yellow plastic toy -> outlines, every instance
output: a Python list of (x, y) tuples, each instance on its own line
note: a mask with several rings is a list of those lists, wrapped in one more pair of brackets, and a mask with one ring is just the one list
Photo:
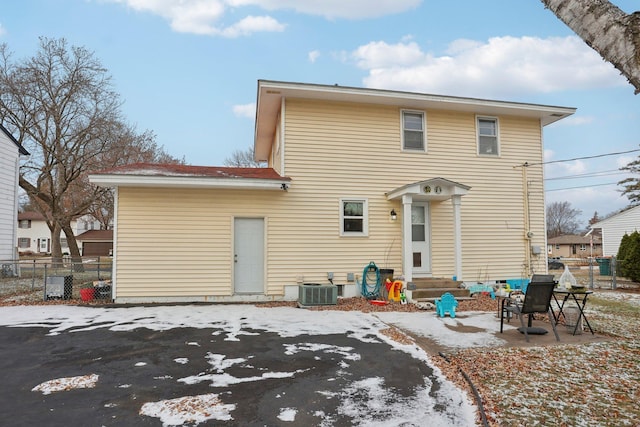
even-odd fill
[(388, 278), (386, 285), (388, 292), (388, 300), (393, 301), (400, 302), (402, 297), (401, 296), (401, 291), (403, 286), (403, 282), (398, 280), (391, 282)]

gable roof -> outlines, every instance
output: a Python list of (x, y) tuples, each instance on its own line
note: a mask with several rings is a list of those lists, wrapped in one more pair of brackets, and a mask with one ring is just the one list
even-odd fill
[(113, 241), (113, 230), (89, 230), (77, 236), (76, 235), (76, 240), (83, 241)]
[(601, 238), (597, 236), (568, 235), (563, 235), (555, 237), (548, 239), (548, 244), (590, 244), (592, 237), (594, 244), (601, 244)]
[(30, 155), (30, 154), (13, 136), (0, 122), (0, 131), (1, 131), (18, 147), (20, 155)]
[(186, 165), (170, 164), (136, 163), (97, 172), (89, 176), (91, 182), (98, 185), (103, 186), (170, 187), (226, 188), (245, 189), (288, 189), (290, 178), (281, 176), (272, 168), (248, 168), (193, 166)]
[(384, 105), (418, 109), (437, 109), (491, 115), (507, 115), (539, 119), (543, 127), (575, 113), (575, 108), (481, 99), (388, 90), (342, 86), (259, 80), (258, 85), (254, 148), (255, 160), (266, 161), (269, 154), (269, 148), (275, 135), (276, 126), (279, 116), (282, 100), (288, 98), (297, 98)]
[(24, 212), (19, 212), (18, 215), (18, 221), (23, 220), (25, 220), (46, 221), (46, 219), (40, 212), (32, 211), (28, 211)]

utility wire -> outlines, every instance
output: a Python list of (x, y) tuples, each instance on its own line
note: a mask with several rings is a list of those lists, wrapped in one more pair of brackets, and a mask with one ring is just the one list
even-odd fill
[(611, 170), (596, 172), (582, 174), (570, 175), (555, 177), (549, 178), (545, 178), (544, 181), (560, 180), (567, 179), (575, 179), (597, 177), (611, 176), (614, 175), (627, 174), (630, 172), (622, 171), (615, 169), (617, 170)]
[(603, 186), (615, 185), (619, 184), (616, 182), (612, 182), (614, 183), (607, 183), (599, 184), (587, 185), (571, 187), (562, 188), (554, 189), (545, 189), (545, 192), (557, 191), (575, 189), (585, 188)]
[(620, 152), (607, 153), (598, 155), (579, 157), (568, 159), (548, 161), (544, 162), (534, 163), (527, 163), (524, 165), (528, 166), (539, 165), (544, 165), (556, 163), (560, 163), (573, 161), (605, 157), (607, 156), (611, 156), (631, 153), (640, 151), (640, 149), (631, 150)]

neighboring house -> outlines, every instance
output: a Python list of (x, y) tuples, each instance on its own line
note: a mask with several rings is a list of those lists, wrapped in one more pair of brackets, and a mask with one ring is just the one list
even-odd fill
[[(44, 216), (38, 212), (30, 211), (18, 213), (18, 251), (22, 254), (47, 254), (51, 253), (51, 231)], [(100, 230), (100, 222), (96, 220), (90, 215), (85, 215), (75, 220), (71, 221), (71, 227), (76, 238), (88, 231), (96, 230)], [(63, 232), (60, 236), (60, 244), (63, 254), (69, 254), (69, 246)], [(81, 255), (82, 253), (82, 243), (78, 242)], [(89, 246), (93, 246), (94, 241), (88, 240)], [(102, 241), (103, 235), (97, 241)], [(108, 255), (108, 249), (104, 254)], [(89, 252), (93, 251), (91, 248)]]
[(0, 124), (0, 262), (7, 260), (14, 260), (16, 257), (18, 197), (20, 157), (30, 155), (8, 131), (5, 127)]
[(616, 256), (623, 236), (626, 234), (630, 234), (636, 231), (640, 231), (640, 206), (636, 206), (600, 221), (591, 225), (591, 229), (601, 229), (603, 252), (603, 256)]
[(564, 235), (552, 238), (549, 238), (547, 242), (547, 249), (548, 256), (553, 257), (580, 258), (602, 256), (602, 243), (600, 237), (590, 235), (586, 236), (578, 235)]
[(154, 301), (247, 301), (297, 299), (299, 283), (326, 283), (330, 274), (335, 284), (344, 284), (344, 295), (356, 295), (359, 291), (352, 277), (361, 277), (370, 260), (411, 282), (415, 278), (442, 277), (468, 281), (519, 278), (546, 269), (543, 170), (543, 127), (575, 113), (573, 108), (358, 88), (268, 81), (259, 81), (254, 146), (256, 160), (268, 162), (268, 168), (256, 169), (140, 164), (102, 171), (90, 176), (92, 183), (115, 188), (114, 297), (119, 302)]
[(78, 235), (76, 239), (80, 248), (80, 253), (84, 256), (109, 256), (112, 254), (113, 244), (113, 230), (88, 230), (83, 233)]

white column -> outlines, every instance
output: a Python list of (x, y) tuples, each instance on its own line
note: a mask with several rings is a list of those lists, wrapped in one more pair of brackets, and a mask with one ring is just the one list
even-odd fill
[(456, 276), (459, 281), (463, 280), (462, 263), (461, 231), (461, 216), (460, 212), (461, 200), (461, 195), (453, 195), (451, 201), (452, 201), (453, 213), (454, 242), (454, 265)]
[(403, 272), (405, 280), (405, 283), (412, 281), (412, 270), (413, 266), (412, 255), (411, 211), (412, 203), (412, 195), (403, 195), (402, 198), (403, 207), (402, 228), (402, 258)]

